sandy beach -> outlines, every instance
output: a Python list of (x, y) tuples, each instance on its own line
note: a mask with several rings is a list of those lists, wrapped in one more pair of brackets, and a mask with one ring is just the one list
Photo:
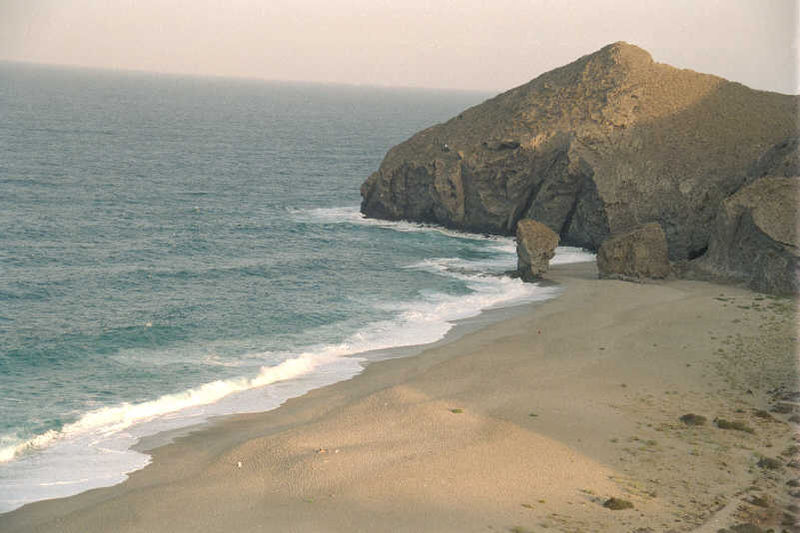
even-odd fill
[(798, 395), (795, 302), (727, 286), (679, 280), (641, 284), (597, 279), (594, 263), (554, 266), (546, 277), (564, 286), (560, 297), (411, 357), (371, 363), (361, 375), (292, 400), (273, 412), (227, 418), (154, 450), (151, 466), (132, 474), (126, 483), (64, 499), (34, 503), (0, 517), (0, 531), (128, 532), (269, 531), (295, 532), (422, 531), (714, 532), (743, 522), (791, 532), (799, 502), (797, 445)]

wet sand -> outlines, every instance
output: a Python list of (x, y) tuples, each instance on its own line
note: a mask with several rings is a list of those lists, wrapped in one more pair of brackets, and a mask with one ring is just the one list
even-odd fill
[[(153, 463), (122, 484), (63, 499), (34, 503), (0, 517), (0, 531), (138, 532), (359, 531), (455, 532), (524, 531), (690, 531), (711, 532), (745, 522), (780, 531), (798, 514), (800, 491), (791, 481), (799, 476), (796, 444), (800, 405), (797, 366), (795, 301), (767, 297), (746, 290), (701, 282), (673, 281), (641, 284), (597, 279), (594, 264), (555, 266), (547, 276), (565, 287), (562, 296), (414, 356), (371, 363), (359, 377), (294, 398), (275, 411), (226, 418), (152, 451)], [(688, 425), (679, 419), (689, 413), (706, 417), (703, 425)], [(633, 507), (616, 510), (604, 506), (612, 497)]]

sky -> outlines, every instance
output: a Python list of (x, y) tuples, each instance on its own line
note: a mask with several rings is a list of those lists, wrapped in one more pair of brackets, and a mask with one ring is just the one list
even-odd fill
[(499, 92), (519, 85), (541, 74), (616, 41), (626, 41), (648, 50), (656, 61), (713, 74), (756, 88), (794, 94), (800, 93), (798, 81), (798, 0), (272, 0), (0, 0), (0, 60), (174, 73), (388, 86), (460, 89)]

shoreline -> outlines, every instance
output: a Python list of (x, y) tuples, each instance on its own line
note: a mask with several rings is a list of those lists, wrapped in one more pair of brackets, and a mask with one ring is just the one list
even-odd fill
[[(421, 354), (372, 362), (356, 377), (293, 398), (271, 412), (227, 416), (151, 451), (152, 462), (121, 484), (55, 500), (39, 501), (0, 516), (2, 531), (182, 531), (255, 530), (267, 526), (286, 531), (511, 531), (563, 530), (626, 531), (648, 526), (654, 531), (712, 531), (738, 523), (779, 524), (792, 501), (784, 481), (799, 473), (790, 466), (797, 450), (785, 456), (797, 427), (787, 421), (795, 412), (770, 413), (775, 406), (797, 404), (778, 397), (797, 390), (795, 302), (765, 299), (747, 290), (701, 282), (677, 281), (637, 284), (597, 279), (592, 262), (552, 267), (548, 278), (563, 285), (557, 298), (525, 305), (510, 317), (423, 347)], [(723, 430), (711, 422), (715, 417), (739, 421), (754, 432)], [(601, 505), (612, 496), (630, 501), (634, 508), (612, 512)], [(705, 426), (685, 426), (678, 418), (690, 411), (708, 418)], [(775, 469), (758, 466), (764, 456), (780, 462)], [(746, 502), (756, 494), (768, 503), (766, 507)]]
[[(296, 350), (283, 361), (263, 366), (255, 373), (214, 377), (179, 391), (161, 393), (141, 402), (123, 402), (86, 411), (61, 430), (45, 433), (45, 444), (34, 437), (23, 443), (0, 450), (6, 462), (9, 453), (20, 455), (0, 467), (4, 478), (0, 484), (0, 514), (9, 512), (27, 503), (63, 497), (124, 482), (128, 475), (146, 466), (150, 460), (147, 450), (168, 443), (173, 437), (187, 434), (229, 415), (263, 412), (277, 408), (288, 398), (300, 396), (310, 390), (348, 379), (361, 372), (367, 363), (382, 359), (412, 355), (517, 312), (516, 308), (557, 296), (559, 290), (545, 283), (525, 286), (504, 276), (486, 274), (467, 277), (466, 284), (473, 284), (473, 293), (450, 297), (460, 305), (421, 298), (417, 301), (400, 302), (390, 320), (362, 320), (357, 331), (339, 343), (307, 343), (308, 348)], [(575, 261), (588, 254), (565, 247), (555, 259)], [(103, 431), (103, 424), (110, 426), (116, 421), (130, 427), (113, 432), (121, 437), (115, 441)], [(507, 243), (493, 240), (492, 251), (506, 253)], [(39, 453), (24, 454), (26, 446), (40, 448)], [(475, 273), (486, 271), (475, 267)], [(72, 465), (88, 465), (85, 469)]]
[[(69, 498), (97, 489), (110, 488), (125, 482), (130, 475), (149, 466), (152, 461), (152, 450), (171, 444), (178, 438), (183, 437), (199, 432), (232, 417), (263, 414), (275, 410), (289, 400), (300, 397), (311, 391), (349, 380), (363, 372), (368, 365), (386, 360), (416, 356), (427, 350), (441, 346), (457, 340), (467, 334), (495, 323), (529, 311), (544, 302), (557, 297), (562, 292), (558, 288), (558, 284), (544, 280), (535, 285), (545, 290), (544, 295), (536, 295), (520, 301), (512, 300), (507, 304), (501, 304), (476, 311), (475, 315), (449, 320), (451, 327), (441, 338), (428, 342), (373, 349), (341, 356), (345, 360), (352, 360), (361, 369), (345, 377), (327, 379), (313, 374), (294, 377), (272, 383), (263, 387), (263, 394), (272, 397), (271, 391), (276, 387), (286, 386), (296, 388), (298, 382), (308, 382), (300, 388), (301, 392), (278, 393), (284, 398), (279, 404), (259, 410), (248, 410), (201, 416), (200, 420), (189, 424), (142, 434), (136, 437), (136, 441), (125, 450), (140, 453), (148, 459), (142, 466), (126, 471), (120, 471), (121, 480), (115, 482), (92, 486), (79, 491), (30, 501), (8, 510), (0, 510), (0, 516), (13, 512), (27, 505), (46, 501)], [(242, 392), (250, 395), (257, 393), (258, 389), (250, 389)], [(232, 398), (224, 397), (220, 401), (230, 401)], [(564, 263), (589, 261), (573, 260)]]
[[(559, 297), (559, 293), (550, 298), (485, 309), (474, 316), (453, 321), (453, 326), (443, 337), (433, 342), (420, 344), (397, 346), (354, 353), (343, 357), (361, 359), (363, 368), (360, 373), (318, 388), (324, 388), (349, 381), (360, 375), (371, 365), (395, 359), (401, 359), (419, 356), (429, 350), (438, 348), (457, 341), (468, 334), (529, 312), (548, 301)], [(206, 430), (215, 425), (236, 417), (260, 416), (280, 408), (286, 403), (311, 393), (318, 389), (314, 388), (303, 394), (289, 398), (277, 407), (266, 411), (237, 413), (211, 416), (202, 422), (141, 437), (131, 449), (148, 454), (158, 448), (171, 444), (177, 439)], [(140, 470), (129, 472), (129, 475)]]

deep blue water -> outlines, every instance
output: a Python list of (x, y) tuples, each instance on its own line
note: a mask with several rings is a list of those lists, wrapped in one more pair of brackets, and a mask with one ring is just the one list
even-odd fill
[(116, 481), (147, 462), (147, 456), (128, 450), (138, 437), (214, 414), (273, 408), (289, 396), (360, 371), (359, 359), (345, 356), (366, 350), (436, 340), (450, 327), (450, 322), (490, 306), (540, 297), (546, 292), (494, 274), (515, 267), (512, 241), (463, 235), (407, 224), (363, 220), (358, 213), (359, 185), (376, 168), (387, 149), (422, 128), (444, 120), (491, 95), (476, 93), (368, 88), (119, 73), (0, 63), (0, 354), (0, 513), (32, 500), (61, 495)]

